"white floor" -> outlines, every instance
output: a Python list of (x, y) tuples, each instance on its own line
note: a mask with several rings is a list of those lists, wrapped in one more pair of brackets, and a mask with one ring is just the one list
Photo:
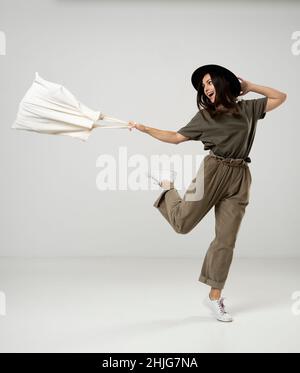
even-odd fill
[[(216, 321), (202, 304), (202, 300), (210, 288), (197, 281), (203, 259), (191, 258), (98, 258), (27, 259), (5, 258), (0, 259), (0, 291), (2, 295), (2, 314), (4, 294), (6, 302), (6, 315), (0, 316), (0, 352), (300, 352), (300, 301), (300, 277), (300, 259), (295, 259), (234, 259), (223, 295), (228, 298), (224, 302), (235, 318), (234, 323), (223, 323)], [(292, 299), (293, 293), (298, 299)]]

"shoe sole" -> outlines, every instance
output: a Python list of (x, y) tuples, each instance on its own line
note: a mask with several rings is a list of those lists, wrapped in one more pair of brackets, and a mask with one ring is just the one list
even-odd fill
[(216, 317), (217, 321), (229, 323), (227, 322), (233, 322), (233, 318), (232, 320), (222, 320), (217, 318)]

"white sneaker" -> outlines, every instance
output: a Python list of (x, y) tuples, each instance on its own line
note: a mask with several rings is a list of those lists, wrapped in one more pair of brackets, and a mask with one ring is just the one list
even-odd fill
[(212, 300), (209, 295), (208, 295), (205, 302), (209, 307), (213, 313), (217, 320), (225, 322), (229, 322), (233, 321), (233, 319), (231, 315), (226, 311), (224, 303), (224, 297), (222, 297), (216, 300)]
[(155, 171), (151, 173), (148, 173), (147, 176), (152, 179), (155, 183), (164, 189), (169, 189), (173, 187), (174, 187), (174, 183), (176, 176), (176, 172), (172, 170), (166, 169), (162, 169), (164, 170)]

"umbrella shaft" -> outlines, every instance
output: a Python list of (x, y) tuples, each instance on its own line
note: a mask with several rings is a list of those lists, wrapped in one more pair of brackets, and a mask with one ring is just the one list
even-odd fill
[(110, 117), (104, 114), (102, 114), (102, 118), (98, 120), (104, 121), (117, 122), (117, 123), (128, 124), (128, 122), (121, 120), (117, 118)]
[[(93, 127), (98, 128), (127, 128), (130, 126), (126, 125), (106, 125), (101, 123), (100, 125), (100, 121), (96, 121), (93, 126)], [(102, 120), (101, 121), (102, 123)]]

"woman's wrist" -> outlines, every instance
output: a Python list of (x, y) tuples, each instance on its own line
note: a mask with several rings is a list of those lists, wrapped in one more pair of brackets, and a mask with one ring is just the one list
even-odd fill
[(255, 90), (256, 84), (255, 84), (251, 82), (249, 82), (248, 85), (248, 91), (251, 92), (255, 92)]
[(256, 93), (259, 93), (264, 94), (261, 92), (264, 92), (266, 87), (253, 83), (252, 84), (251, 82), (249, 91)]

